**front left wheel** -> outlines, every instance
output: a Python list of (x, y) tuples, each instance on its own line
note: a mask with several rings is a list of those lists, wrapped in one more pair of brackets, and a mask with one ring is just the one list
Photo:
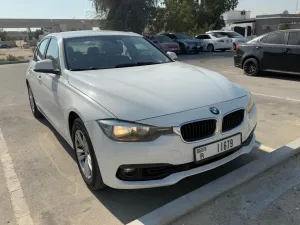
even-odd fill
[(32, 90), (29, 84), (27, 84), (28, 93), (29, 101), (32, 113), (33, 114), (35, 118), (39, 118), (42, 117), (42, 114), (37, 107), (37, 105), (36, 105)]
[(76, 152), (76, 160), (81, 174), (83, 179), (88, 187), (92, 190), (97, 190), (105, 188), (107, 186), (103, 182), (98, 163), (95, 154), (92, 143), (89, 136), (84, 124), (81, 119), (77, 118), (74, 122), (72, 128), (72, 137), (74, 148)]

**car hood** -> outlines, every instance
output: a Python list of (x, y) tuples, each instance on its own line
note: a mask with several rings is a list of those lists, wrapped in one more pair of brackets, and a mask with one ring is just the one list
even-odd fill
[(211, 71), (202, 68), (189, 65), (178, 62), (172, 62), (158, 65), (154, 65), (126, 68), (108, 69), (91, 71), (69, 72), (68, 79), (71, 85), (85, 94), (114, 114), (117, 118), (130, 121), (135, 121), (185, 111), (226, 101), (241, 97), (247, 95), (247, 92), (242, 88), (236, 85), (223, 76)]

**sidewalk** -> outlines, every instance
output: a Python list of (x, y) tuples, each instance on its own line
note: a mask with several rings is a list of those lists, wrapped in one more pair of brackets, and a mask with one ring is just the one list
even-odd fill
[(174, 225), (300, 225), (300, 154), (265, 172), (251, 180), (211, 201), (187, 215), (172, 223)]

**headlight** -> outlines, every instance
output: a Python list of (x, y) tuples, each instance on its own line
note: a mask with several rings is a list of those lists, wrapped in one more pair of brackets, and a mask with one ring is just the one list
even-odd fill
[(156, 139), (162, 135), (171, 134), (173, 133), (173, 128), (171, 127), (157, 127), (140, 124), (127, 122), (116, 120), (99, 120), (98, 123), (102, 129), (106, 136), (115, 141), (126, 142), (147, 142), (152, 141)]
[(248, 104), (246, 108), (246, 112), (249, 113), (250, 113), (254, 105), (254, 102), (251, 95), (250, 94), (250, 98)]

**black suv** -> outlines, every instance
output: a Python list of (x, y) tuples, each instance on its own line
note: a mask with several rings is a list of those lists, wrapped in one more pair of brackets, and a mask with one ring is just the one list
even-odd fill
[(245, 74), (250, 76), (254, 76), (259, 75), (259, 71), (266, 71), (283, 73), (296, 74), (300, 74), (300, 30), (286, 30), (282, 31), (278, 31), (266, 34), (262, 36), (256, 38), (248, 42), (249, 43), (242, 44), (236, 48), (236, 54), (234, 57), (234, 63), (236, 67), (243, 69)]
[(166, 33), (162, 35), (165, 35), (172, 39), (172, 41), (176, 42), (179, 44), (180, 48), (180, 53), (190, 53), (190, 52), (194, 53), (198, 53), (203, 50), (203, 42), (200, 40), (193, 38), (189, 36), (184, 33)]

